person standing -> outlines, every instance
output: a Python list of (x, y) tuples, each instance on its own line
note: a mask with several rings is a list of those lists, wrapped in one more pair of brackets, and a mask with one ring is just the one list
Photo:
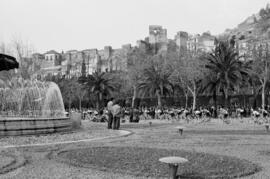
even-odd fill
[(113, 117), (112, 111), (113, 103), (114, 99), (112, 97), (108, 103), (107, 103), (108, 117), (108, 129), (112, 129)]
[(113, 117), (113, 129), (114, 129), (118, 130), (120, 127), (120, 123), (121, 111), (121, 107), (118, 102), (115, 102), (111, 109)]

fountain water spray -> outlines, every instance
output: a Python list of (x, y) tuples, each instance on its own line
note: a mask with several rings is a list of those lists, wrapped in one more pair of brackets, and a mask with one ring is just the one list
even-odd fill
[(69, 118), (65, 116), (65, 111), (62, 96), (58, 85), (52, 82), (30, 81), (18, 80), (11, 83), (0, 89), (0, 136), (28, 135), (45, 134), (49, 133), (67, 131), (71, 130), (72, 126), (72, 122)]
[(62, 96), (58, 85), (53, 82), (30, 81), (18, 86), (12, 87), (0, 88), (0, 115), (8, 117), (29, 117), (27, 118), (36, 117), (41, 117), (45, 118), (56, 117), (65, 117), (65, 111)]

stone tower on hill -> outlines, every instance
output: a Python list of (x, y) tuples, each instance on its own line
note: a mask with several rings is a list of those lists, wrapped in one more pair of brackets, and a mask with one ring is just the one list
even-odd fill
[(175, 41), (178, 48), (178, 50), (182, 51), (186, 51), (187, 49), (187, 45), (189, 38), (189, 37), (188, 33), (183, 31), (179, 31), (175, 36)]
[(149, 28), (149, 43), (153, 44), (156, 43), (167, 43), (167, 29), (163, 29), (162, 26), (156, 25), (150, 25)]
[(163, 29), (162, 26), (156, 25), (150, 25), (149, 28), (149, 42), (152, 46), (153, 44), (157, 53), (158, 52), (166, 51), (167, 49), (168, 40), (167, 35), (167, 29)]

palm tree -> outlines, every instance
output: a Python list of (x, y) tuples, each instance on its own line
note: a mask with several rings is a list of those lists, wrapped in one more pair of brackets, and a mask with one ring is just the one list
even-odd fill
[(167, 70), (162, 70), (162, 68), (157, 67), (153, 65), (152, 65), (143, 70), (143, 79), (139, 84), (139, 90), (143, 92), (144, 95), (148, 94), (149, 95), (154, 95), (157, 97), (158, 103), (158, 107), (162, 107), (161, 98), (163, 96), (168, 94), (172, 91), (173, 87), (174, 86), (170, 83), (169, 78), (171, 74), (171, 72)]
[(207, 62), (206, 67), (210, 72), (216, 76), (216, 78), (214, 81), (210, 81), (211, 83), (214, 82), (214, 88), (212, 88), (212, 92), (214, 90), (218, 92), (221, 91), (223, 94), (225, 98), (225, 106), (228, 107), (228, 103), (229, 91), (231, 90), (235, 90), (236, 86), (240, 84), (241, 83), (243, 79), (243, 75), (247, 75), (248, 73), (248, 67), (243, 64), (239, 59), (239, 55), (235, 50), (234, 44), (229, 41), (220, 41), (216, 40), (216, 46), (212, 53), (208, 54), (206, 58)]
[(110, 95), (115, 89), (115, 87), (113, 83), (112, 84), (112, 79), (107, 77), (105, 72), (94, 72), (93, 74), (88, 76), (84, 78), (83, 77), (79, 79), (79, 82), (82, 83), (89, 92), (94, 94), (97, 96), (96, 107), (99, 110), (101, 106), (102, 100), (103, 102), (103, 97)]
[(201, 91), (199, 92), (204, 92), (212, 94), (212, 98), (214, 102), (214, 109), (215, 107), (214, 113), (214, 117), (217, 117), (217, 90), (219, 87), (218, 88), (219, 82), (219, 80), (216, 75), (210, 72), (209, 72), (202, 81), (201, 85), (202, 85)]

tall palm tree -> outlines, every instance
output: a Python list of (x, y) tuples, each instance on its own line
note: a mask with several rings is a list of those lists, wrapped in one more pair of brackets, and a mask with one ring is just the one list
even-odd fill
[(202, 81), (201, 83), (201, 87), (200, 92), (212, 95), (212, 97), (214, 104), (214, 117), (217, 117), (217, 95), (219, 87), (219, 79), (216, 74), (215, 74), (212, 72), (208, 72), (208, 73)]
[(116, 90), (115, 89), (115, 87), (113, 83), (112, 84), (112, 79), (107, 77), (105, 72), (94, 72), (93, 74), (88, 76), (84, 78), (80, 78), (79, 80), (80, 84), (81, 82), (89, 92), (94, 94), (97, 96), (96, 107), (98, 109), (102, 108), (101, 107), (102, 102), (104, 98), (103, 97), (111, 95), (112, 91)]
[(139, 84), (139, 90), (143, 92), (144, 95), (154, 95), (157, 97), (158, 103), (158, 107), (162, 107), (161, 97), (165, 95), (168, 95), (173, 90), (173, 86), (170, 82), (169, 78), (171, 74), (171, 72), (167, 70), (163, 70), (160, 68), (154, 66), (154, 64), (143, 70), (143, 79)]
[(216, 40), (216, 46), (212, 53), (208, 54), (206, 58), (207, 62), (206, 67), (210, 72), (216, 76), (216, 78), (214, 81), (210, 81), (211, 83), (214, 82), (214, 88), (211, 89), (213, 90), (217, 90), (217, 92), (221, 91), (223, 94), (225, 98), (225, 106), (228, 106), (229, 91), (231, 90), (235, 90), (236, 86), (240, 84), (243, 79), (243, 76), (248, 74), (248, 68), (239, 60), (239, 56), (235, 49), (234, 44), (229, 41), (220, 41)]

